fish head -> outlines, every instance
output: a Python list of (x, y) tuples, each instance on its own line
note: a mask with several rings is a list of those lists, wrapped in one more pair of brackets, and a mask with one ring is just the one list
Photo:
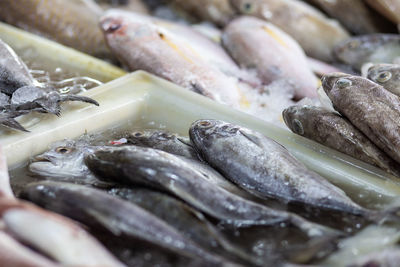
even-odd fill
[(252, 15), (256, 15), (256, 14), (261, 8), (262, 1), (254, 0), (230, 0), (230, 3), (234, 10), (237, 12), (241, 14)]
[(84, 156), (87, 154), (92, 152), (92, 148), (84, 141), (64, 140), (53, 144), (49, 150), (33, 158), (29, 166), (29, 170), (34, 174), (42, 177), (51, 178), (57, 178), (61, 179), (66, 178), (72, 178), (85, 177), (90, 173), (84, 162)]
[(226, 138), (237, 135), (240, 130), (240, 127), (236, 125), (222, 121), (209, 119), (201, 119), (203, 120), (198, 120), (194, 122), (191, 126), (189, 130), (190, 140), (195, 144), (196, 150), (200, 147), (210, 147), (214, 143), (215, 139)]
[(308, 121), (304, 121), (305, 116), (304, 115), (304, 109), (308, 107), (309, 106), (301, 106), (295, 105), (285, 109), (282, 113), (284, 121), (288, 128), (294, 133), (299, 135), (303, 135), (305, 133), (304, 128), (307, 122)]
[(367, 77), (372, 81), (378, 84), (383, 86), (388, 90), (394, 93), (395, 93), (400, 90), (400, 65), (392, 64), (375, 64), (368, 69), (368, 72)]
[(329, 96), (335, 92), (335, 91), (348, 89), (349, 88), (353, 85), (353, 80), (354, 76), (344, 73), (338, 72), (334, 72), (336, 73), (331, 73), (323, 76), (321, 80), (323, 88), (327, 95)]

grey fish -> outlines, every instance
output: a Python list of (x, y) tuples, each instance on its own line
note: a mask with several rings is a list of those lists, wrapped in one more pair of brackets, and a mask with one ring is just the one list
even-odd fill
[(394, 64), (376, 64), (371, 66), (368, 70), (367, 78), (380, 85), (384, 87), (385, 89), (398, 96), (400, 96), (400, 65)]
[(330, 183), (322, 177), (306, 168), (303, 164), (298, 161), (282, 146), (271, 139), (266, 137), (261, 134), (236, 125), (216, 120), (200, 120), (193, 123), (189, 131), (191, 140), (201, 157), (228, 179), (247, 191), (261, 198), (272, 198), (288, 202), (293, 202), (326, 209), (342, 211), (358, 215), (368, 215), (369, 211), (355, 203), (340, 189)]
[(365, 78), (350, 75), (342, 73), (333, 73), (323, 77), (322, 80), (323, 87), (326, 93), (331, 100), (336, 110), (346, 117), (350, 122), (367, 136), (370, 140), (391, 157), (400, 164), (400, 125), (398, 119), (400, 115), (400, 99), (395, 95), (385, 89), (381, 86)]
[(400, 55), (400, 35), (392, 34), (371, 34), (369, 35), (363, 35), (350, 38), (336, 45), (334, 49), (334, 53), (337, 59), (344, 63), (350, 65), (357, 70), (361, 70), (362, 65), (369, 62), (376, 63), (392, 63), (399, 59)]
[(198, 159), (197, 153), (193, 148), (190, 142), (190, 138), (185, 137), (165, 131), (161, 130), (137, 130), (125, 136), (128, 143), (134, 145), (153, 148), (162, 150), (172, 154), (179, 155), (185, 157), (194, 159)]
[(86, 161), (89, 168), (100, 177), (127, 184), (142, 184), (166, 191), (187, 202), (196, 208), (222, 222), (238, 226), (259, 225), (275, 225), (281, 223), (287, 223), (299, 229), (310, 236), (319, 236), (328, 233), (332, 234), (331, 230), (319, 225), (310, 222), (294, 214), (282, 211), (278, 211), (245, 199), (231, 193), (209, 181), (202, 173), (195, 169), (191, 165), (175, 156), (155, 149), (132, 146), (115, 148), (105, 148), (87, 156)]
[(125, 240), (126, 244), (134, 245), (137, 240), (141, 240), (175, 253), (194, 259), (201, 258), (207, 264), (213, 264), (213, 266), (231, 266), (221, 258), (207, 252), (181, 234), (169, 225), (155, 216), (138, 206), (123, 200), (111, 196), (104, 192), (79, 185), (47, 181), (29, 185), (22, 191), (21, 196), (32, 201), (41, 206), (74, 219), (83, 223), (94, 229), (104, 230), (113, 234), (116, 238)]
[(400, 165), (390, 158), (373, 143), (361, 132), (346, 119), (336, 113), (320, 107), (306, 106), (293, 106), (288, 108), (283, 111), (283, 117), (286, 124), (293, 132), (327, 146), (358, 159), (381, 168), (386, 171), (400, 178)]
[[(310, 0), (306, 1), (314, 4), (319, 7), (331, 16), (335, 18), (353, 33), (358, 35), (363, 34), (382, 32), (386, 32), (390, 29), (394, 28), (392, 24), (373, 10), (374, 9), (369, 8), (363, 0), (354, 0), (350, 1), (346, 0), (337, 0), (333, 1), (319, 0)], [(357, 16), (354, 15), (356, 12)]]
[(108, 190), (108, 194), (119, 197), (135, 204), (150, 212), (173, 227), (187, 238), (198, 244), (204, 248), (227, 258), (244, 260), (249, 263), (260, 265), (266, 262), (253, 256), (248, 255), (239, 248), (230, 243), (219, 231), (218, 229), (209, 222), (203, 214), (177, 199), (166, 194), (152, 190), (143, 188), (137, 188), (117, 187)]

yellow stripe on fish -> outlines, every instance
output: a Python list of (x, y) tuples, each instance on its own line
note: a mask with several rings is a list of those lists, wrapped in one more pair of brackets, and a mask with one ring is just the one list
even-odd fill
[[(171, 40), (164, 35), (166, 34), (160, 33), (159, 34), (160, 38), (164, 41), (181, 56), (187, 61), (192, 64), (194, 64), (193, 60), (189, 57), (180, 49), (178, 45), (177, 45)], [(189, 49), (190, 49), (192, 53), (196, 56), (197, 56), (196, 52), (189, 46), (185, 47)]]
[(287, 45), (279, 35), (271, 29), (266, 26), (264, 26), (260, 27), (266, 32), (275, 40), (283, 46), (285, 47), (289, 47)]

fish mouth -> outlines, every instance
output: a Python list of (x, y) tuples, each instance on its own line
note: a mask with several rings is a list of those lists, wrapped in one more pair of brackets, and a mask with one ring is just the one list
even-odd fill
[(100, 24), (101, 28), (105, 34), (112, 34), (116, 32), (122, 28), (122, 21), (116, 18), (108, 18), (106, 17), (100, 21)]
[(325, 92), (329, 91), (333, 88), (336, 81), (341, 78), (352, 76), (350, 75), (345, 73), (337, 72), (333, 72), (335, 73), (330, 73), (325, 75), (321, 78), (322, 84), (322, 86)]

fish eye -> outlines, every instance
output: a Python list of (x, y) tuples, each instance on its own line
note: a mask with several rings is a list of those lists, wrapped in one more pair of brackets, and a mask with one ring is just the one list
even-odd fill
[(141, 132), (134, 132), (133, 135), (135, 137), (142, 137), (144, 134)]
[(376, 81), (380, 83), (384, 83), (391, 79), (392, 75), (393, 74), (389, 71), (382, 71), (384, 72), (380, 72), (377, 76)]
[(252, 3), (246, 2), (242, 5), (242, 8), (243, 12), (247, 13), (251, 13), (254, 9), (253, 7), (254, 7)]
[(211, 122), (207, 121), (201, 121), (199, 124), (201, 127), (206, 128), (210, 127), (212, 124)]
[(344, 88), (352, 85), (352, 81), (348, 79), (344, 78), (341, 78), (336, 81), (336, 85), (340, 88)]
[(57, 149), (56, 147), (56, 152), (58, 153), (65, 154), (70, 153), (72, 151), (71, 148), (65, 147), (58, 147)]
[(294, 132), (300, 135), (303, 135), (304, 133), (304, 129), (302, 124), (298, 119), (294, 119), (293, 124), (293, 128)]

